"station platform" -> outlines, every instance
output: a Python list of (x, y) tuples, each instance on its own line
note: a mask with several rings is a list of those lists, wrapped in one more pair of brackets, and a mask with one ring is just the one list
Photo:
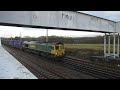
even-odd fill
[(1, 39), (0, 41), (0, 79), (37, 79), (37, 77), (32, 74), (29, 70), (18, 61), (8, 52), (1, 46)]

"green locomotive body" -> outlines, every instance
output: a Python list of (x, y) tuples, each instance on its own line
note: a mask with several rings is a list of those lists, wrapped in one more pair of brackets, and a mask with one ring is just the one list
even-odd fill
[(32, 51), (30, 52), (34, 52), (40, 55), (49, 57), (54, 58), (64, 57), (65, 55), (65, 53), (64, 44), (62, 43), (57, 42), (59, 43), (40, 43), (36, 41), (26, 42), (27, 41), (23, 42), (23, 49), (25, 50), (26, 49)]

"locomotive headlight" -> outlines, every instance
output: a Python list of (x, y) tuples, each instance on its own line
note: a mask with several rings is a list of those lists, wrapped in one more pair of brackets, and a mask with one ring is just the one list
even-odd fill
[(58, 55), (58, 53), (54, 53), (57, 55)]

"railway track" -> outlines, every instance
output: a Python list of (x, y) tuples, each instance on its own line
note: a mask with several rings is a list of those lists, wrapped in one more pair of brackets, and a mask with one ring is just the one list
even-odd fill
[(9, 48), (5, 46), (3, 47), (8, 51), (19, 60), (20, 60), (20, 62), (24, 64), (27, 68), (30, 68), (31, 72), (35, 73), (37, 77), (41, 77), (47, 79), (86, 79), (84, 78), (90, 79), (88, 78), (93, 79), (119, 79), (120, 77), (120, 70), (111, 68), (106, 66), (101, 65), (93, 63), (89, 61), (87, 61), (80, 59), (69, 56), (66, 56), (62, 62), (53, 62), (50, 60), (46, 60), (46, 59), (39, 56), (35, 55), (31, 53), (29, 53), (23, 52), (17, 49), (14, 49), (10, 47)]
[(44, 79), (93, 79), (94, 77), (87, 75), (81, 73), (68, 68), (63, 67), (55, 63), (49, 63), (45, 61), (47, 60), (45, 60), (42, 58), (41, 58), (38, 56), (31, 53), (29, 53), (23, 52), (17, 49), (5, 46), (2, 46), (17, 59), (25, 66), (33, 73), (34, 73), (34, 75), (41, 79), (41, 78)]
[(30, 60), (32, 59), (30, 59), (25, 56), (21, 54), (19, 54), (15, 52), (12, 51), (12, 54), (11, 51), (13, 49), (8, 49), (7, 47), (7, 51), (12, 55), (16, 57), (15, 58), (19, 60), (19, 62), (20, 62), (25, 66), (27, 67), (25, 68), (29, 68), (29, 70), (35, 74), (39, 79), (49, 79), (47, 78), (51, 79), (55, 78), (53, 79), (59, 79), (63, 77), (60, 77), (50, 72), (49, 73), (49, 69), (48, 71), (47, 69), (32, 61)]
[(76, 58), (70, 56), (66, 56), (63, 61), (62, 64), (67, 67), (73, 69), (77, 71), (82, 72), (86, 74), (88, 74), (100, 79), (119, 79), (120, 77), (120, 70), (107, 67), (103, 66), (104, 65), (95, 64), (91, 62)]

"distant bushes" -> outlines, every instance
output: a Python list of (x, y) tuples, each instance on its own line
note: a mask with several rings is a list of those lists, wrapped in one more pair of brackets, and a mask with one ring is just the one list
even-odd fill
[[(104, 37), (103, 36), (91, 37), (85, 37), (79, 38), (81, 37), (76, 38), (68, 37), (61, 37), (53, 36), (49, 36), (48, 39), (49, 37), (49, 42), (59, 42), (57, 41), (62, 42), (68, 44), (73, 44), (71, 43), (78, 44), (103, 44)], [(46, 37), (39, 37), (38, 40), (41, 41), (45, 41), (45, 39)]]
[[(49, 36), (48, 39), (49, 42), (62, 42), (66, 44), (103, 44), (104, 42), (104, 36), (89, 37), (77, 37), (79, 38), (75, 37), (77, 38), (73, 37), (75, 38), (69, 37), (63, 37), (53, 36)], [(22, 38), (23, 41), (36, 41), (36, 40), (40, 42), (45, 42), (46, 41), (46, 37), (44, 36), (39, 37), (37, 38), (28, 36), (24, 36), (26, 37)], [(111, 44), (113, 41), (113, 39), (111, 35)], [(117, 44), (117, 40), (116, 38), (116, 42)]]

